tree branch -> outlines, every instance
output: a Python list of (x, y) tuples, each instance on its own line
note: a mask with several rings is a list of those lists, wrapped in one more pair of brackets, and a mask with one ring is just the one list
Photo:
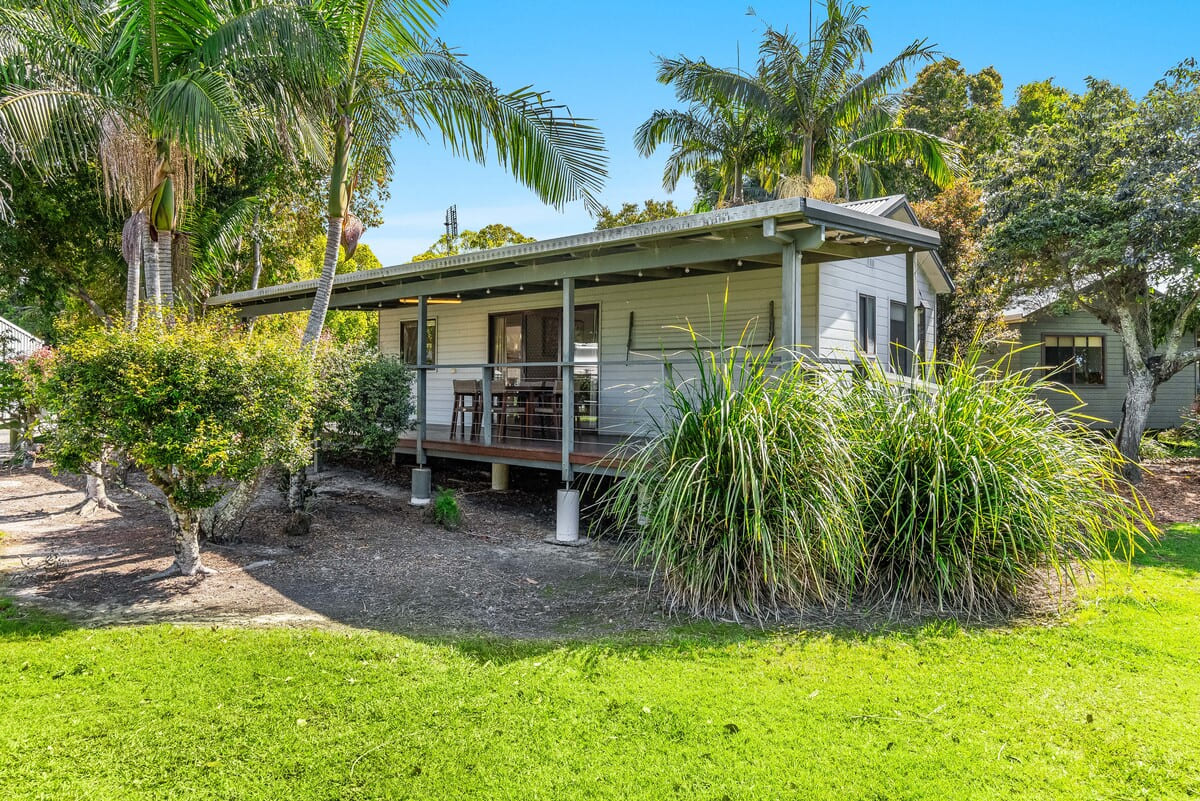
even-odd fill
[[(1137, 326), (1133, 318), (1132, 313), (1127, 306), (1122, 305), (1117, 310), (1117, 315), (1120, 322), (1120, 329), (1125, 346), (1125, 353), (1131, 372), (1147, 372), (1147, 367), (1142, 354), (1141, 344), (1138, 337)], [(1134, 347), (1130, 347), (1131, 343)]]
[(168, 504), (152, 497), (128, 484), (120, 475), (115, 475), (111, 478), (115, 484), (123, 490), (169, 513), (172, 511)]
[[(1164, 363), (1173, 363), (1177, 357), (1184, 331), (1185, 324), (1200, 303), (1200, 291), (1189, 299), (1180, 310), (1173, 321), (1166, 340), (1166, 348), (1164, 356)], [(1181, 363), (1180, 368), (1185, 365)]]

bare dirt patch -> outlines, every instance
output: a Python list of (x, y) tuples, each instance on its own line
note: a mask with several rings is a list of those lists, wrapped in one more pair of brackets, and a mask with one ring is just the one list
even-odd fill
[(409, 505), (408, 475), (394, 470), (383, 476), (337, 466), (316, 475), (312, 528), (308, 537), (285, 536), (287, 517), (278, 487), (267, 487), (233, 544), (204, 546), (204, 561), (219, 572), (206, 578), (175, 577), (142, 584), (135, 580), (170, 566), (172, 556), (165, 514), (130, 496), (112, 491), (122, 510), (80, 518), (75, 512), (82, 498), (80, 481), (39, 469), (0, 473), (0, 573), (7, 574), (5, 593), (91, 623), (169, 621), (286, 625), (350, 625), (434, 636), (469, 634), (548, 638), (660, 629), (667, 623), (648, 587), (648, 577), (619, 562), (614, 544), (597, 543), (577, 549), (543, 543), (553, 532), (553, 491), (492, 493), (482, 473), (462, 472), (445, 476), (441, 483), (455, 487), (465, 515), (461, 528), (450, 532), (431, 522), (425, 511)]
[(1145, 478), (1139, 490), (1155, 512), (1156, 522), (1161, 526), (1182, 522), (1192, 522), (1200, 520), (1200, 459), (1180, 459), (1147, 464)]
[[(345, 626), (373, 628), (435, 638), (466, 635), (551, 639), (661, 631), (680, 620), (665, 614), (647, 573), (620, 560), (618, 544), (602, 540), (581, 548), (565, 548), (542, 542), (553, 533), (555, 483), (536, 474), (514, 473), (514, 490), (492, 493), (486, 473), (469, 467), (439, 468), (436, 483), (456, 489), (465, 517), (461, 528), (450, 532), (429, 521), (426, 511), (410, 506), (407, 468), (363, 470), (339, 465), (316, 475), (314, 513), (310, 535), (291, 538), (284, 533), (288, 518), (279, 487), (266, 487), (233, 544), (204, 546), (204, 562), (219, 571), (215, 576), (136, 582), (170, 565), (172, 557), (165, 515), (130, 495), (112, 492), (122, 510), (79, 517), (83, 482), (41, 468), (0, 473), (0, 579), (7, 595), (69, 616), (88, 625), (164, 621), (242, 625)], [(1200, 519), (1200, 459), (1153, 464), (1141, 489), (1162, 525)], [(850, 610), (796, 609), (778, 623), (786, 627), (872, 629), (950, 615), (946, 613), (861, 607)], [(1074, 595), (1049, 581), (1030, 588), (1016, 616), (1028, 621), (1052, 621)], [(1011, 616), (990, 623), (1013, 623)]]

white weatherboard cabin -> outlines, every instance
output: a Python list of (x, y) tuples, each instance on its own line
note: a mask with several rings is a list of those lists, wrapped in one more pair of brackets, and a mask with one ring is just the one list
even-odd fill
[[(938, 233), (919, 227), (904, 197), (896, 196), (838, 205), (805, 198), (786, 199), (336, 276), (331, 308), (379, 310), (380, 350), (402, 356), (417, 368), (417, 428), (397, 444), (397, 453), (414, 455), (420, 468), (430, 456), (558, 469), (568, 486), (578, 472), (620, 472), (613, 446), (645, 430), (666, 378), (678, 380), (692, 373), (688, 325), (713, 347), (723, 343), (762, 346), (771, 341), (817, 363), (844, 369), (861, 349), (899, 373), (912, 371), (910, 352), (931, 352), (935, 336), (937, 296), (953, 287), (934, 251), (940, 243)], [(307, 281), (210, 298), (208, 305), (234, 307), (245, 317), (310, 309), (317, 282)], [(414, 476), (414, 498), (427, 499), (428, 474)]]

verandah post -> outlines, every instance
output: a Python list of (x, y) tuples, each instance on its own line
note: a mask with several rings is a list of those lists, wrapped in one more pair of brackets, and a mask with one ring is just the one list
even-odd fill
[(559, 362), (562, 389), (560, 414), (562, 476), (565, 486), (556, 493), (556, 527), (555, 542), (566, 545), (576, 545), (582, 542), (579, 535), (579, 516), (580, 494), (578, 489), (572, 488), (573, 470), (570, 457), (574, 444), (574, 351), (575, 287), (573, 278), (562, 278), (562, 326), (560, 364)]
[(909, 352), (906, 357), (908, 368), (907, 372), (910, 377), (915, 377), (917, 373), (916, 355), (919, 351), (917, 340), (918, 332), (917, 328), (915, 294), (916, 296), (915, 279), (915, 254), (911, 246), (905, 256), (906, 306), (906, 316), (905, 320), (907, 345)]
[(802, 284), (801, 253), (794, 240), (784, 244), (782, 251), (782, 298), (781, 321), (782, 346), (797, 352), (802, 343), (801, 322)]
[(421, 295), (418, 299), (417, 339), (416, 368), (417, 372), (416, 411), (416, 438), (415, 453), (417, 465), (412, 472), (412, 491), (411, 504), (416, 505), (427, 505), (431, 499), (431, 474), (426, 464), (426, 456), (424, 448), (427, 420), (427, 374), (428, 366), (426, 360), (428, 311), (427, 306), (427, 296)]
[(574, 340), (575, 318), (575, 284), (573, 278), (563, 278), (562, 283), (562, 324), (560, 369), (562, 388), (560, 419), (562, 454), (562, 474), (564, 482), (570, 483), (573, 478), (573, 468), (570, 461), (570, 456), (574, 446), (574, 414), (575, 406), (574, 383), (574, 358), (575, 344)]

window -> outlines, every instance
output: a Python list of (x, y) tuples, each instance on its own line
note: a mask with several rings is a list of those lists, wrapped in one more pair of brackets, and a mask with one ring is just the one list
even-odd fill
[(916, 349), (920, 362), (924, 362), (926, 357), (927, 323), (927, 311), (923, 304), (916, 307), (917, 332), (918, 340), (916, 344)]
[(907, 307), (905, 303), (893, 301), (890, 306), (890, 360), (894, 371), (908, 375), (911, 357), (911, 353), (908, 342), (908, 326)]
[(876, 356), (876, 297), (867, 295), (859, 295), (859, 302), (857, 344), (858, 348), (865, 354), (869, 356)]
[(1043, 364), (1049, 367), (1061, 368), (1051, 375), (1054, 380), (1070, 385), (1103, 385), (1105, 381), (1104, 360), (1104, 337), (1096, 335), (1044, 335), (1043, 340)]
[[(406, 364), (413, 365), (417, 364), (418, 324), (417, 320), (401, 321), (400, 337), (401, 355)], [(436, 318), (429, 318), (427, 324), (425, 364), (436, 364)]]

